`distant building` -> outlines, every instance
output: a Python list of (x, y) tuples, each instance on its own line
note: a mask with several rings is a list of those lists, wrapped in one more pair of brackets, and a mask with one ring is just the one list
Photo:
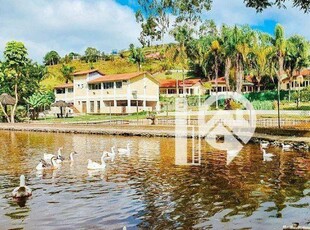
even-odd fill
[(289, 90), (291, 85), (291, 90), (301, 90), (306, 87), (310, 86), (310, 68), (302, 70), (300, 73), (294, 73), (294, 76), (291, 78), (287, 77), (281, 81), (281, 89), (284, 90)]
[(183, 84), (183, 80), (169, 79), (165, 79), (167, 80), (159, 80), (160, 86), (159, 85), (160, 91), (160, 95), (163, 96), (182, 96), (183, 94), (183, 89), (185, 90), (184, 94), (187, 95), (204, 95), (206, 91), (202, 83), (201, 79), (185, 79)]
[[(214, 79), (208, 82), (211, 84), (212, 88), (210, 91), (210, 94), (215, 94), (216, 92), (216, 87), (217, 85), (219, 95), (220, 94), (223, 94), (227, 92), (227, 89), (225, 77), (219, 77), (217, 80), (217, 81)], [(253, 78), (251, 76), (247, 76), (244, 81), (243, 83), (242, 92), (245, 93), (254, 92), (256, 89)]]
[(159, 106), (159, 83), (148, 73), (144, 72), (106, 75), (95, 69), (86, 71), (77, 72), (73, 74), (73, 83), (56, 86), (54, 91), (56, 97), (56, 101), (62, 100), (73, 105), (77, 111), (81, 113), (98, 114), (102, 113), (103, 114), (111, 113), (116, 114), (129, 114), (137, 111), (155, 111)]

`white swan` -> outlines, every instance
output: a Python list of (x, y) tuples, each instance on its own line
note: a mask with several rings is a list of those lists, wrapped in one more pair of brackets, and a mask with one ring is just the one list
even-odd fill
[(267, 153), (265, 149), (262, 149), (263, 155), (263, 159), (264, 163), (266, 161), (272, 161), (272, 158), (274, 155), (275, 154)]
[(282, 150), (290, 150), (293, 146), (290, 144), (286, 144), (282, 143)]
[(268, 148), (269, 146), (269, 142), (267, 141), (261, 141), (260, 143), (260, 147), (263, 148)]
[(104, 151), (105, 157), (106, 155), (105, 160), (111, 160), (111, 162), (114, 162), (116, 156), (115, 147), (114, 145), (111, 149), (111, 152), (108, 152)]
[(47, 163), (44, 159), (41, 159), (39, 163), (36, 167), (36, 170), (53, 169), (56, 169), (60, 167), (61, 166), (58, 162), (57, 164), (56, 157), (52, 157), (51, 160), (51, 164)]
[(122, 155), (125, 154), (129, 155), (130, 153), (129, 142), (127, 145), (127, 148), (120, 148), (118, 149), (118, 153)]
[(104, 152), (101, 157), (101, 164), (100, 164), (96, 162), (91, 161), (93, 160), (88, 159), (88, 163), (87, 168), (89, 170), (96, 170), (101, 169), (101, 170), (105, 169), (106, 165), (105, 160), (106, 155)]
[(32, 191), (29, 187), (25, 185), (25, 177), (26, 176), (22, 175), (20, 177), (20, 186), (16, 188), (12, 191), (12, 196), (15, 198), (19, 198), (28, 197), (32, 195)]
[(60, 151), (64, 148), (62, 147), (60, 147), (57, 152), (57, 157), (53, 154), (48, 154), (44, 153), (44, 155), (43, 159), (46, 161), (50, 161), (52, 157), (56, 157), (56, 161), (57, 163), (61, 163), (64, 159), (62, 156), (62, 152)]
[(70, 157), (69, 158), (72, 163), (74, 160), (73, 154), (74, 155), (78, 154), (78, 153), (74, 151), (70, 153)]

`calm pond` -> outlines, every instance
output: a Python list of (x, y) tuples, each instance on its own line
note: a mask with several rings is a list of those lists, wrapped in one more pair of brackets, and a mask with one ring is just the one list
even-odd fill
[[(310, 221), (310, 154), (306, 152), (284, 152), (279, 148), (269, 148), (268, 152), (275, 154), (272, 161), (264, 161), (258, 145), (247, 145), (230, 165), (226, 165), (226, 152), (212, 150), (204, 143), (201, 165), (180, 166), (175, 164), (175, 146), (173, 138), (151, 138), (41, 133), (11, 132), (0, 131), (0, 229), (121, 229), (126, 225), (128, 229), (194, 229), (282, 229), (282, 225), (290, 225), (294, 221), (306, 226)], [(109, 163), (104, 172), (91, 172), (87, 170), (87, 158), (99, 162), (102, 150), (109, 150), (112, 146), (125, 147), (128, 142), (131, 147), (131, 156), (118, 156), (114, 163)], [(54, 153), (63, 145), (63, 154), (67, 159), (71, 150), (78, 152), (73, 163), (64, 162), (61, 169), (39, 173), (34, 169), (45, 152)], [(27, 183), (33, 190), (33, 195), (22, 208), (11, 198), (11, 192), (19, 183), (20, 174), (25, 174)]]

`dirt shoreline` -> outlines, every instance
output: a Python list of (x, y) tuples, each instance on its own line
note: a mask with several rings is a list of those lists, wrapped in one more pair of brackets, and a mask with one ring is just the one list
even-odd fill
[[(153, 137), (176, 137), (175, 129), (174, 126), (157, 126), (145, 125), (141, 126), (131, 125), (98, 125), (58, 124), (45, 124), (23, 123), (10, 124), (6, 123), (0, 123), (0, 130), (13, 131), (36, 132), (66, 133), (81, 134), (104, 135), (115, 135), (130, 136)], [(256, 138), (269, 141), (292, 142), (299, 143), (304, 142), (310, 145), (310, 137), (304, 137), (299, 135), (295, 136), (273, 135), (262, 133), (262, 129), (259, 133), (255, 133), (251, 140), (253, 140)], [(187, 135), (188, 138), (197, 137), (197, 134), (192, 135), (191, 128)]]

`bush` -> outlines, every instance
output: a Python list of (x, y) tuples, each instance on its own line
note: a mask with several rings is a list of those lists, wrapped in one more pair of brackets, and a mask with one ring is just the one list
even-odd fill
[[(277, 90), (273, 90), (275, 91), (269, 91), (257, 92), (253, 92), (243, 95), (250, 101), (270, 101), (277, 100)], [(280, 91), (280, 100), (284, 100), (288, 98), (289, 92), (287, 91)], [(291, 92), (293, 92), (292, 90)]]
[(274, 110), (275, 108), (275, 106), (274, 101), (264, 101), (254, 100), (256, 101), (252, 101), (252, 104), (255, 110)]

